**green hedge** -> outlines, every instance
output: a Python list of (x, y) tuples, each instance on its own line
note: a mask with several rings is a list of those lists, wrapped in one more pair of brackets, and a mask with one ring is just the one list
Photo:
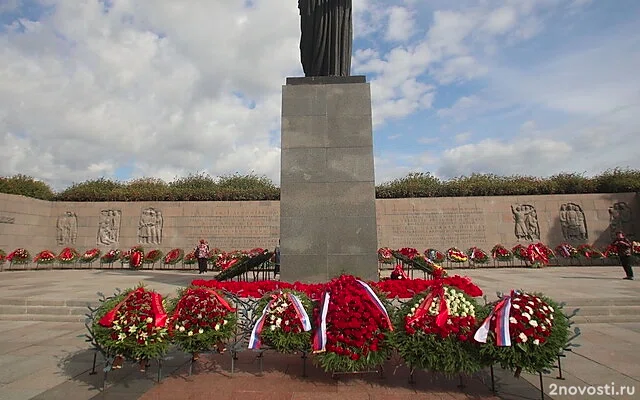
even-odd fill
[[(225, 201), (276, 200), (280, 199), (280, 189), (269, 179), (263, 176), (236, 174), (215, 179), (205, 174), (199, 174), (177, 179), (169, 183), (155, 178), (141, 178), (126, 183), (113, 181), (103, 178), (75, 184), (59, 193), (54, 193), (48, 185), (31, 177), (20, 175), (0, 178), (0, 192), (20, 195), (47, 200), (88, 202), (103, 201)], [(543, 178), (516, 175), (512, 176), (501, 176), (490, 174), (473, 174), (467, 177), (459, 177), (448, 180), (442, 180), (428, 173), (412, 173), (404, 177), (376, 186), (376, 198), (452, 197), (563, 194), (640, 192), (640, 170), (622, 169), (617, 168), (593, 177), (586, 177), (580, 174), (565, 173)]]

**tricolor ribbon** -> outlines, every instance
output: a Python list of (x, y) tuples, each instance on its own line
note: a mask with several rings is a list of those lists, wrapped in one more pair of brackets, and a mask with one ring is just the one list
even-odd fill
[(391, 322), (390, 318), (386, 309), (378, 297), (369, 285), (364, 282), (360, 280), (356, 281), (361, 284), (364, 288), (373, 302), (381, 313), (383, 314), (387, 323), (389, 330), (393, 332), (393, 326)]
[(432, 291), (427, 295), (416, 309), (413, 317), (408, 320), (407, 324), (411, 324), (428, 314), (430, 306), (438, 296), (440, 300), (438, 314), (436, 317), (436, 325), (442, 328), (446, 325), (449, 315), (448, 309), (445, 298), (444, 287), (439, 285), (430, 290)]
[[(258, 350), (261, 345), (260, 337), (266, 320), (267, 312), (273, 304), (278, 298), (275, 294), (265, 307), (261, 316), (253, 327), (248, 346), (249, 349)], [(311, 327), (310, 319), (299, 298), (295, 295), (291, 293), (286, 293), (285, 298), (290, 301), (296, 312), (296, 314), (305, 332), (310, 331)]]
[(475, 333), (474, 338), (477, 342), (486, 343), (492, 318), (495, 316), (496, 324), (495, 323), (496, 346), (507, 347), (511, 346), (509, 323), (511, 304), (512, 294), (504, 296), (494, 307), (489, 315)]
[(259, 349), (261, 345), (260, 335), (264, 326), (268, 309), (272, 306), (276, 299), (272, 298), (267, 304), (263, 310), (262, 314), (254, 326), (252, 330), (248, 346), (249, 349)]
[(319, 312), (316, 325), (316, 331), (313, 338), (313, 344), (312, 348), (314, 353), (321, 353), (326, 351), (327, 337), (327, 327), (326, 320), (330, 299), (330, 295), (329, 291), (325, 291), (321, 299), (320, 305)]
[[(151, 308), (154, 315), (154, 326), (159, 327), (165, 326), (167, 317), (162, 303), (162, 299), (161, 295), (155, 292), (151, 292)], [(104, 315), (99, 321), (99, 324), (106, 327), (111, 327), (118, 311), (126, 302), (130, 298), (137, 293), (142, 293), (146, 290), (142, 287), (130, 292), (126, 297), (111, 310)]]

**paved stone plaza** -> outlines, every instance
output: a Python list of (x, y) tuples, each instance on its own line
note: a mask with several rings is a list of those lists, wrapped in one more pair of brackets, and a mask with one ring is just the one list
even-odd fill
[[(416, 374), (416, 385), (407, 384), (407, 370), (388, 368), (383, 379), (376, 376), (361, 376), (333, 381), (331, 377), (307, 363), (308, 378), (302, 378), (302, 360), (296, 356), (284, 356), (268, 353), (264, 360), (264, 374), (260, 374), (259, 366), (254, 355), (248, 352), (240, 355), (237, 374), (230, 375), (230, 355), (206, 355), (196, 364), (194, 376), (188, 376), (188, 358), (181, 353), (171, 352), (163, 368), (164, 378), (160, 384), (155, 383), (157, 369), (154, 365), (144, 375), (131, 366), (109, 374), (106, 392), (100, 392), (103, 378), (98, 361), (98, 374), (90, 375), (94, 353), (84, 341), (85, 328), (79, 315), (86, 303), (96, 303), (96, 292), (110, 294), (117, 288), (131, 287), (142, 281), (165, 295), (173, 295), (177, 287), (185, 286), (198, 275), (193, 272), (107, 270), (83, 270), (79, 271), (24, 271), (0, 273), (0, 400), (34, 399), (190, 399), (211, 398), (214, 394), (216, 399), (315, 399), (334, 398), (365, 399), (539, 399), (538, 376), (524, 376), (520, 381), (497, 369), (499, 393), (493, 397), (488, 388), (488, 374), (484, 373), (466, 381), (464, 389), (457, 388), (458, 380), (448, 380), (422, 373)], [(542, 292), (559, 301), (566, 301), (568, 312), (575, 306), (581, 308), (577, 324), (583, 333), (578, 340), (581, 345), (563, 360), (563, 380), (557, 380), (558, 370), (544, 376), (545, 391), (548, 395), (553, 385), (582, 387), (615, 383), (616, 389), (626, 384), (640, 390), (640, 366), (638, 362), (640, 339), (640, 282), (621, 280), (623, 273), (621, 267), (562, 267), (539, 270), (525, 269), (480, 269), (455, 271), (473, 278), (491, 301), (497, 292), (516, 288)], [(571, 398), (634, 398), (630, 396), (578, 396)], [(550, 396), (554, 398), (569, 398), (565, 396)]]

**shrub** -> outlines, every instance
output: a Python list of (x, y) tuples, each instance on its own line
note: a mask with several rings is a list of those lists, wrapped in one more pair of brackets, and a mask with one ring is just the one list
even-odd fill
[(101, 201), (118, 201), (117, 191), (124, 185), (121, 183), (112, 181), (101, 177), (100, 179), (92, 180), (81, 183), (75, 183), (70, 187), (60, 193), (56, 196), (56, 200), (61, 201), (92, 202)]
[(53, 200), (55, 196), (51, 188), (45, 183), (28, 176), (19, 174), (11, 177), (0, 177), (0, 193), (3, 193), (19, 195), (45, 200)]

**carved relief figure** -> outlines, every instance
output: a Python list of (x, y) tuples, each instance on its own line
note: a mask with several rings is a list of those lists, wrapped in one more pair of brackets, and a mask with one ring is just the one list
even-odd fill
[(58, 217), (56, 226), (57, 230), (57, 244), (62, 245), (75, 244), (77, 237), (77, 217), (75, 213), (68, 211)]
[(563, 236), (565, 240), (584, 240), (588, 239), (588, 236), (585, 216), (580, 206), (574, 203), (567, 203), (560, 206), (560, 220)]
[(512, 204), (511, 208), (515, 224), (515, 235), (518, 240), (539, 240), (540, 238), (539, 226), (536, 211), (534, 207), (530, 205), (523, 205), (513, 206)]
[(142, 211), (138, 228), (138, 242), (144, 244), (161, 244), (162, 238), (163, 219), (161, 211), (152, 208), (148, 208)]
[(616, 238), (616, 232), (620, 231), (624, 232), (626, 237), (630, 238), (635, 236), (635, 231), (633, 223), (633, 217), (631, 208), (624, 202), (618, 202), (609, 208), (610, 222), (610, 232), (612, 240)]
[(102, 210), (100, 215), (97, 241), (98, 245), (111, 245), (119, 242), (119, 238), (121, 218), (121, 210)]

